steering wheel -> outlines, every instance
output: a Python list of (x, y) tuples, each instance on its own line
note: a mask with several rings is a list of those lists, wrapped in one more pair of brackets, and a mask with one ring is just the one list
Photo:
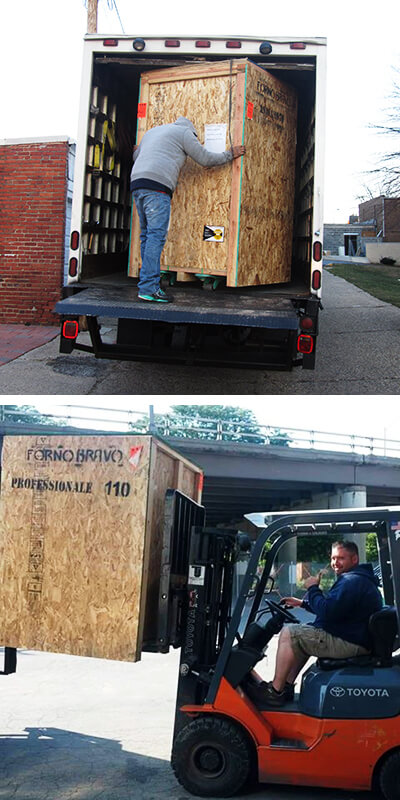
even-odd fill
[(273, 614), (279, 614), (283, 616), (286, 621), (298, 623), (299, 621), (297, 617), (283, 606), (271, 600), (264, 598), (265, 603), (270, 609)]

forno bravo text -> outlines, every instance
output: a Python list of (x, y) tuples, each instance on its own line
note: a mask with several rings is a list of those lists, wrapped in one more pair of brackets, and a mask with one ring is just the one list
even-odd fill
[(29, 462), (41, 462), (50, 463), (63, 462), (71, 464), (100, 463), (122, 464), (124, 459), (123, 452), (117, 448), (100, 448), (96, 449), (86, 448), (80, 448), (76, 449), (68, 448), (64, 448), (60, 446), (56, 448), (44, 447), (29, 448), (26, 452), (26, 460)]

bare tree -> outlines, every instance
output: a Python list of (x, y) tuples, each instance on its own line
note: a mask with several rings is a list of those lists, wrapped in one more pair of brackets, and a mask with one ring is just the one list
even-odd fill
[(395, 76), (392, 91), (389, 97), (390, 102), (390, 106), (386, 111), (386, 122), (382, 124), (371, 124), (370, 128), (383, 135), (393, 137), (395, 148), (392, 152), (389, 152), (382, 156), (376, 168), (370, 171), (369, 175), (373, 176), (377, 183), (379, 193), (388, 197), (395, 197), (400, 195), (400, 68), (394, 68)]

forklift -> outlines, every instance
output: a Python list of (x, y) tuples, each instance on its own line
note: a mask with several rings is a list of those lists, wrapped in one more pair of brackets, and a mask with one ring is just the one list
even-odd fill
[[(400, 506), (322, 511), (284, 512), (245, 516), (256, 537), (236, 603), (232, 603), (235, 563), (241, 550), (250, 544), (234, 530), (207, 527), (201, 507), (187, 511), (194, 502), (174, 491), (169, 499), (176, 510), (169, 515), (168, 541), (174, 542), (175, 554), (171, 552), (164, 565), (164, 586), (160, 594), (160, 646), (167, 653), (169, 644), (181, 647), (181, 651), (171, 763), (177, 780), (188, 792), (204, 797), (229, 797), (245, 789), (254, 780), (267, 784), (287, 784), (351, 790), (380, 790), (386, 800), (400, 800), (400, 655), (395, 653), (399, 646), (400, 569)], [(256, 690), (262, 680), (255, 667), (263, 658), (269, 642), (288, 623), (300, 621), (280, 602), (272, 599), (274, 561), (281, 548), (294, 537), (332, 535), (338, 539), (375, 531), (377, 538), (384, 608), (371, 616), (369, 623), (372, 646), (371, 654), (345, 659), (319, 658), (303, 671), (299, 692), (286, 704), (277, 708), (265, 705)], [(267, 550), (265, 564), (254, 591), (257, 566)], [(187, 559), (187, 580), (182, 576)]]

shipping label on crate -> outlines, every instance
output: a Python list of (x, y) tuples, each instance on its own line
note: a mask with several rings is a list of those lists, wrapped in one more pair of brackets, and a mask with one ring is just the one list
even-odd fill
[(132, 658), (135, 653), (141, 597), (143, 557), (147, 509), (151, 436), (62, 436), (7, 436), (3, 442), (0, 513), (0, 642), (4, 645), (112, 658)]
[(226, 149), (226, 141), (227, 123), (221, 123), (219, 124), (205, 124), (204, 129), (204, 145), (207, 150), (217, 153), (223, 153)]

